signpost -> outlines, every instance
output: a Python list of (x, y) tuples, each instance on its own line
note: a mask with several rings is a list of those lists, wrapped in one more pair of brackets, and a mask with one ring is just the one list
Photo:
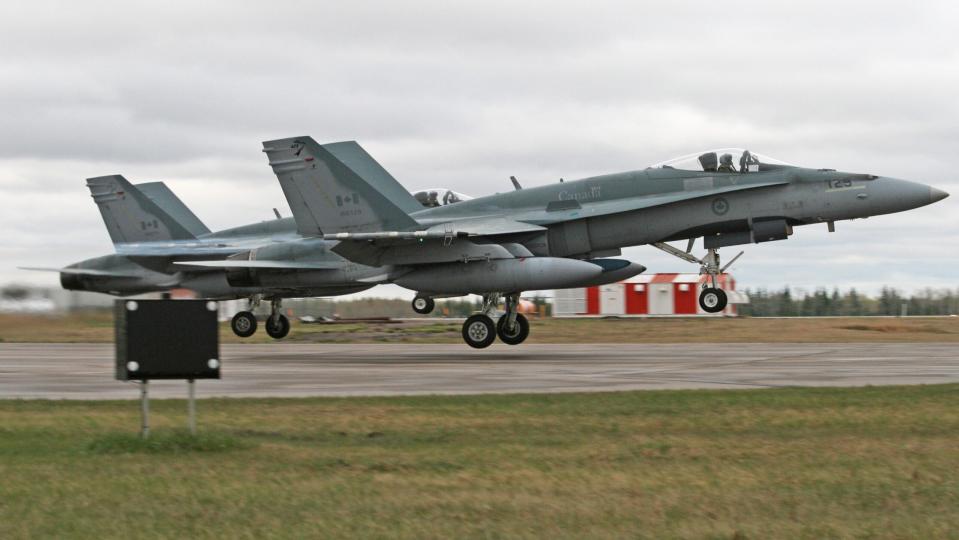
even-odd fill
[(191, 434), (196, 434), (195, 379), (220, 379), (220, 369), (217, 314), (217, 302), (201, 300), (119, 300), (115, 302), (116, 379), (124, 381), (140, 381), (141, 412), (142, 416), (141, 433), (143, 438), (149, 437), (149, 381), (156, 379), (186, 379), (188, 384), (188, 427)]

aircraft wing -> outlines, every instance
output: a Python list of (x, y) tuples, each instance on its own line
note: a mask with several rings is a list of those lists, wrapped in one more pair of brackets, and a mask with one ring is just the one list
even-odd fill
[[(130, 257), (157, 258), (165, 258), (189, 256), (204, 256), (231, 255), (248, 248), (245, 244), (236, 242), (228, 244), (224, 243), (219, 244), (207, 243), (155, 243), (133, 244), (116, 244), (116, 254)], [(264, 242), (249, 244), (255, 247)]]
[(103, 277), (126, 278), (140, 278), (144, 276), (135, 273), (95, 269), (75, 268), (62, 268), (40, 267), (18, 267), (18, 269), (32, 271), (56, 272), (57, 273)]
[(546, 231), (545, 227), (533, 224), (510, 220), (495, 216), (491, 216), (444, 222), (430, 227), (424, 230), (406, 231), (389, 231), (358, 233), (344, 233), (324, 234), (323, 238), (327, 240), (354, 241), (387, 240), (417, 240), (456, 237), (477, 236), (487, 236), (539, 232)]
[(341, 262), (317, 261), (319, 262), (301, 261), (265, 260), (207, 260), (205, 261), (174, 261), (174, 265), (229, 269), (229, 268), (269, 269), (284, 270), (330, 270), (342, 268), (345, 265)]

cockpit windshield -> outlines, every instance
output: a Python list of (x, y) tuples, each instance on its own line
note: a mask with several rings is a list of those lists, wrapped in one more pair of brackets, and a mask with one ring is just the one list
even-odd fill
[(741, 148), (723, 148), (686, 155), (652, 165), (651, 168), (667, 168), (692, 171), (743, 173), (764, 171), (794, 166), (783, 161), (779, 160)]
[(432, 188), (412, 193), (415, 199), (426, 208), (445, 206), (474, 198), (446, 188)]

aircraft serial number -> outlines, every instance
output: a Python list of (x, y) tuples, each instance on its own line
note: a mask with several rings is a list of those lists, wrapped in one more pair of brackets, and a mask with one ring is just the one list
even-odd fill
[(836, 179), (832, 180), (825, 180), (826, 188), (828, 190), (846, 189), (853, 187), (853, 182), (849, 179)]

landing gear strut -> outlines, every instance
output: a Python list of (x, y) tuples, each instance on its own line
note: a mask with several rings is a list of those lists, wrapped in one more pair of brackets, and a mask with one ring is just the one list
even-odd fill
[(470, 316), (463, 324), (462, 333), (465, 342), (472, 347), (480, 349), (485, 348), (492, 344), (498, 335), (503, 342), (510, 345), (516, 345), (522, 343), (529, 335), (529, 324), (525, 316), (517, 312), (519, 304), (520, 293), (513, 293), (505, 295), (505, 312), (494, 325), (493, 317), (496, 313), (496, 309), (501, 293), (492, 293), (484, 296), (484, 305), (481, 313)]
[(720, 266), (720, 258), (717, 248), (707, 248), (707, 254), (702, 260), (690, 254), (694, 239), (690, 239), (687, 251), (682, 251), (668, 244), (660, 242), (652, 245), (670, 254), (692, 263), (700, 264), (700, 275), (708, 275), (708, 280), (703, 283), (699, 298), (699, 306), (708, 313), (718, 313), (724, 310), (728, 303), (727, 293), (718, 287), (717, 277), (725, 272), (744, 252), (738, 254), (724, 266)]
[(518, 313), (519, 298), (519, 294), (510, 294), (505, 297), (505, 302), (506, 312), (497, 322), (497, 334), (502, 342), (511, 345), (517, 345), (523, 342), (528, 337), (529, 331), (529, 324), (525, 316)]
[(290, 323), (287, 317), (280, 313), (281, 305), (281, 299), (274, 297), (271, 301), (271, 314), (265, 324), (268, 335), (275, 339), (281, 339), (289, 334), (290, 328)]

